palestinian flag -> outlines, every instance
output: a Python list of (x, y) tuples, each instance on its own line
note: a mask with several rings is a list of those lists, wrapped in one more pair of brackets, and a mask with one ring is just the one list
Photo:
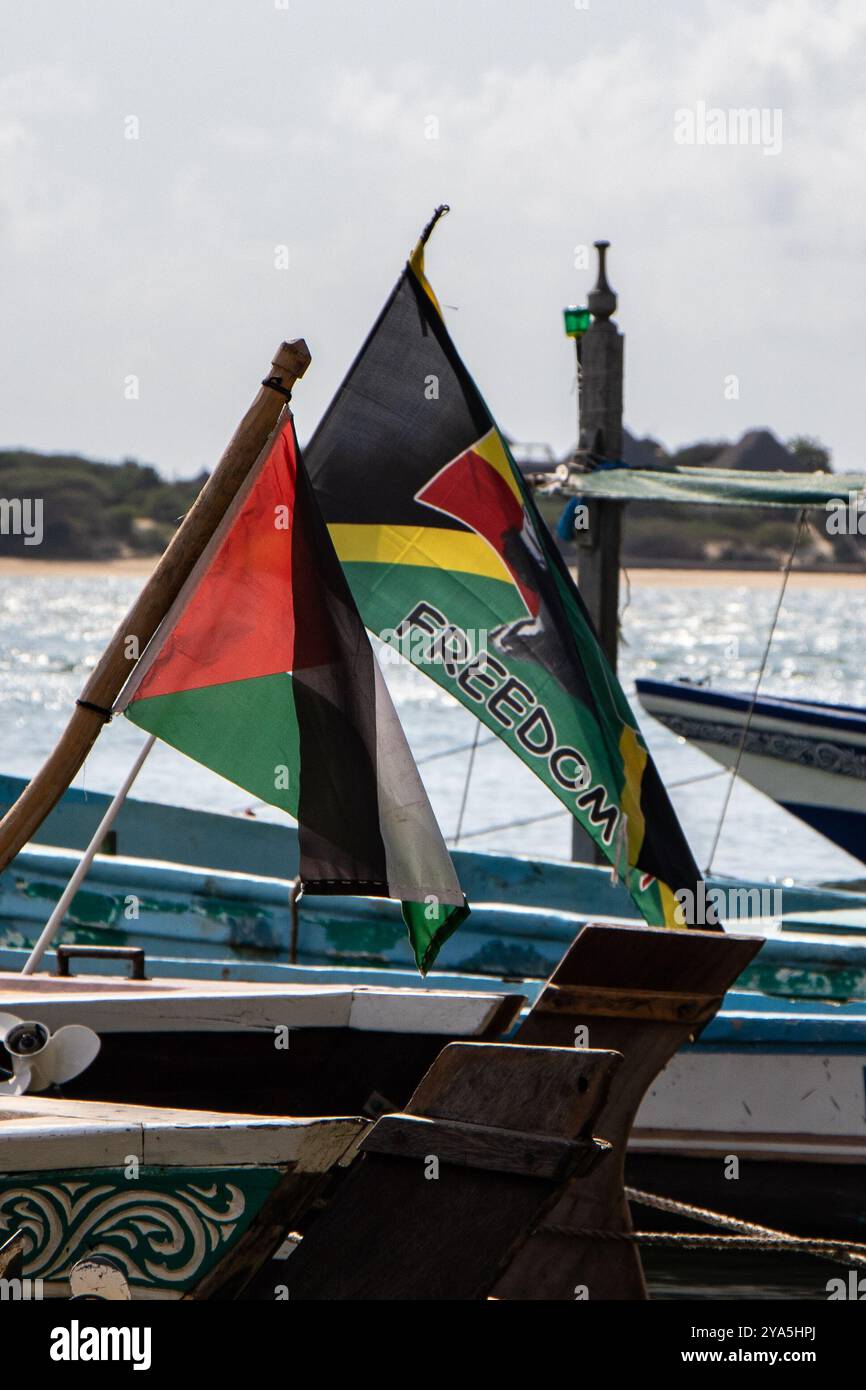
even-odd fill
[(700, 874), (623, 692), (601, 649), (582, 600), (488, 409), (456, 350), (424, 273), (422, 239), (315, 434), (306, 454), (308, 472), (366, 626), (393, 644), (470, 710), (530, 767), (583, 825), (624, 880), (648, 923), (683, 926), (674, 893), (681, 888), (696, 893)]
[(125, 687), (115, 707), (135, 723), (262, 800), (283, 809), (299, 821), (300, 875), (306, 893), (399, 897), (419, 969), (426, 972), (442, 944), (468, 913), (449, 855), (299, 455), (291, 416), (286, 410), (267, 445)]

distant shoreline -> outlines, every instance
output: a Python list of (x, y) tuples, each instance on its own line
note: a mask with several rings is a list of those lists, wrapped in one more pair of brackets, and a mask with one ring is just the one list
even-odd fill
[[(689, 568), (677, 566), (672, 568), (625, 566), (629, 582), (635, 587), (665, 586), (670, 588), (703, 587), (738, 587), (779, 590), (782, 580), (780, 569), (757, 569), (715, 568), (700, 566)], [(841, 570), (793, 570), (788, 581), (788, 590), (840, 588), (866, 588), (866, 572)]]
[[(777, 588), (781, 578), (779, 569), (745, 569), (704, 566), (685, 566), (665, 567), (630, 564), (624, 567), (630, 583), (637, 587), (743, 587), (757, 589)], [(147, 578), (158, 563), (159, 556), (143, 556), (103, 561), (48, 560), (0, 557), (0, 576), (27, 576), (34, 578), (118, 577)], [(830, 570), (793, 570), (789, 582), (789, 588), (866, 588), (866, 572), (840, 569)]]
[(0, 557), (0, 575), (27, 575), (31, 577), (51, 577), (148, 576), (156, 566), (160, 556), (143, 556), (108, 560), (49, 560), (37, 558)]

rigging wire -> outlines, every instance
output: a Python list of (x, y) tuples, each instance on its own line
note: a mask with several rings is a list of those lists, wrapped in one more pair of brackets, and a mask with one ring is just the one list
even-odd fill
[(476, 752), (478, 747), (480, 732), (482, 726), (479, 721), (476, 725), (469, 758), (455, 837), (452, 842), (455, 847), (459, 844), (472, 774)]
[(416, 765), (418, 766), (463, 752), (468, 751), (475, 747), (481, 748), (499, 741), (496, 735), (492, 735), (479, 742), (476, 730), (476, 736), (474, 740), (430, 753), (421, 758), (416, 758)]
[[(484, 828), (462, 832), (460, 838), (467, 840), (547, 821), (558, 817), (571, 815), (567, 808), (561, 807), (559, 809), (527, 817), (515, 819), (508, 822), (491, 825)], [(721, 768), (708, 773), (704, 773), (666, 784), (669, 791), (695, 783), (726, 775), (730, 769)], [(483, 747), (485, 743), (480, 743), (478, 747)]]
[(734, 786), (739, 773), (742, 759), (770, 650), (783, 603), (790, 573), (806, 521), (806, 508), (801, 508), (799, 515), (792, 546), (783, 571), (782, 582), (768, 634), (749, 707), (743, 726), (735, 760), (731, 773), (705, 872), (710, 875), (729, 807)]
[(720, 768), (709, 772), (698, 774), (679, 780), (665, 783), (667, 790), (669, 791), (700, 782), (713, 779), (727, 774), (730, 769), (724, 768)]
[[(570, 816), (570, 812), (564, 807), (557, 810), (529, 817), (513, 820), (509, 822), (490, 826), (483, 829), (469, 831), (461, 836), (465, 840), (482, 837), (491, 834), (546, 821), (561, 816)], [(456, 840), (452, 843), (456, 845)]]

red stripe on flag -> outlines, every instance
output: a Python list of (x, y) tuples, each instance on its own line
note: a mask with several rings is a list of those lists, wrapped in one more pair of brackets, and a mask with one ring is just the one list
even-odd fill
[(292, 584), (292, 531), (297, 467), (292, 423), (289, 419), (275, 440), (265, 464), (224, 539), (135, 695), (136, 700), (224, 683), (292, 671), (295, 624)]

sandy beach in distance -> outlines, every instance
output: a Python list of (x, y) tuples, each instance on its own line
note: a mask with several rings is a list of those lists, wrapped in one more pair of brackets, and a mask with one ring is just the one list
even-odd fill
[[(698, 587), (745, 587), (753, 589), (778, 589), (781, 582), (781, 570), (749, 570), (701, 568), (659, 568), (625, 567), (630, 583), (635, 586)], [(830, 572), (793, 570), (788, 581), (788, 589), (827, 588), (858, 588), (866, 586), (866, 572)]]
[(9, 575), (37, 577), (51, 577), (66, 578), (70, 577), (127, 576), (149, 576), (160, 556), (146, 556), (106, 561), (88, 561), (28, 559), (0, 557), (0, 576)]
[[(629, 581), (633, 586), (700, 587), (747, 587), (753, 589), (776, 589), (780, 582), (780, 570), (749, 570), (677, 567), (671, 568), (625, 567)], [(8, 575), (39, 577), (148, 577), (160, 557), (151, 556), (104, 561), (86, 561), (27, 559), (0, 557), (0, 577)], [(815, 572), (794, 570), (789, 581), (789, 588), (866, 587), (866, 572)]]

